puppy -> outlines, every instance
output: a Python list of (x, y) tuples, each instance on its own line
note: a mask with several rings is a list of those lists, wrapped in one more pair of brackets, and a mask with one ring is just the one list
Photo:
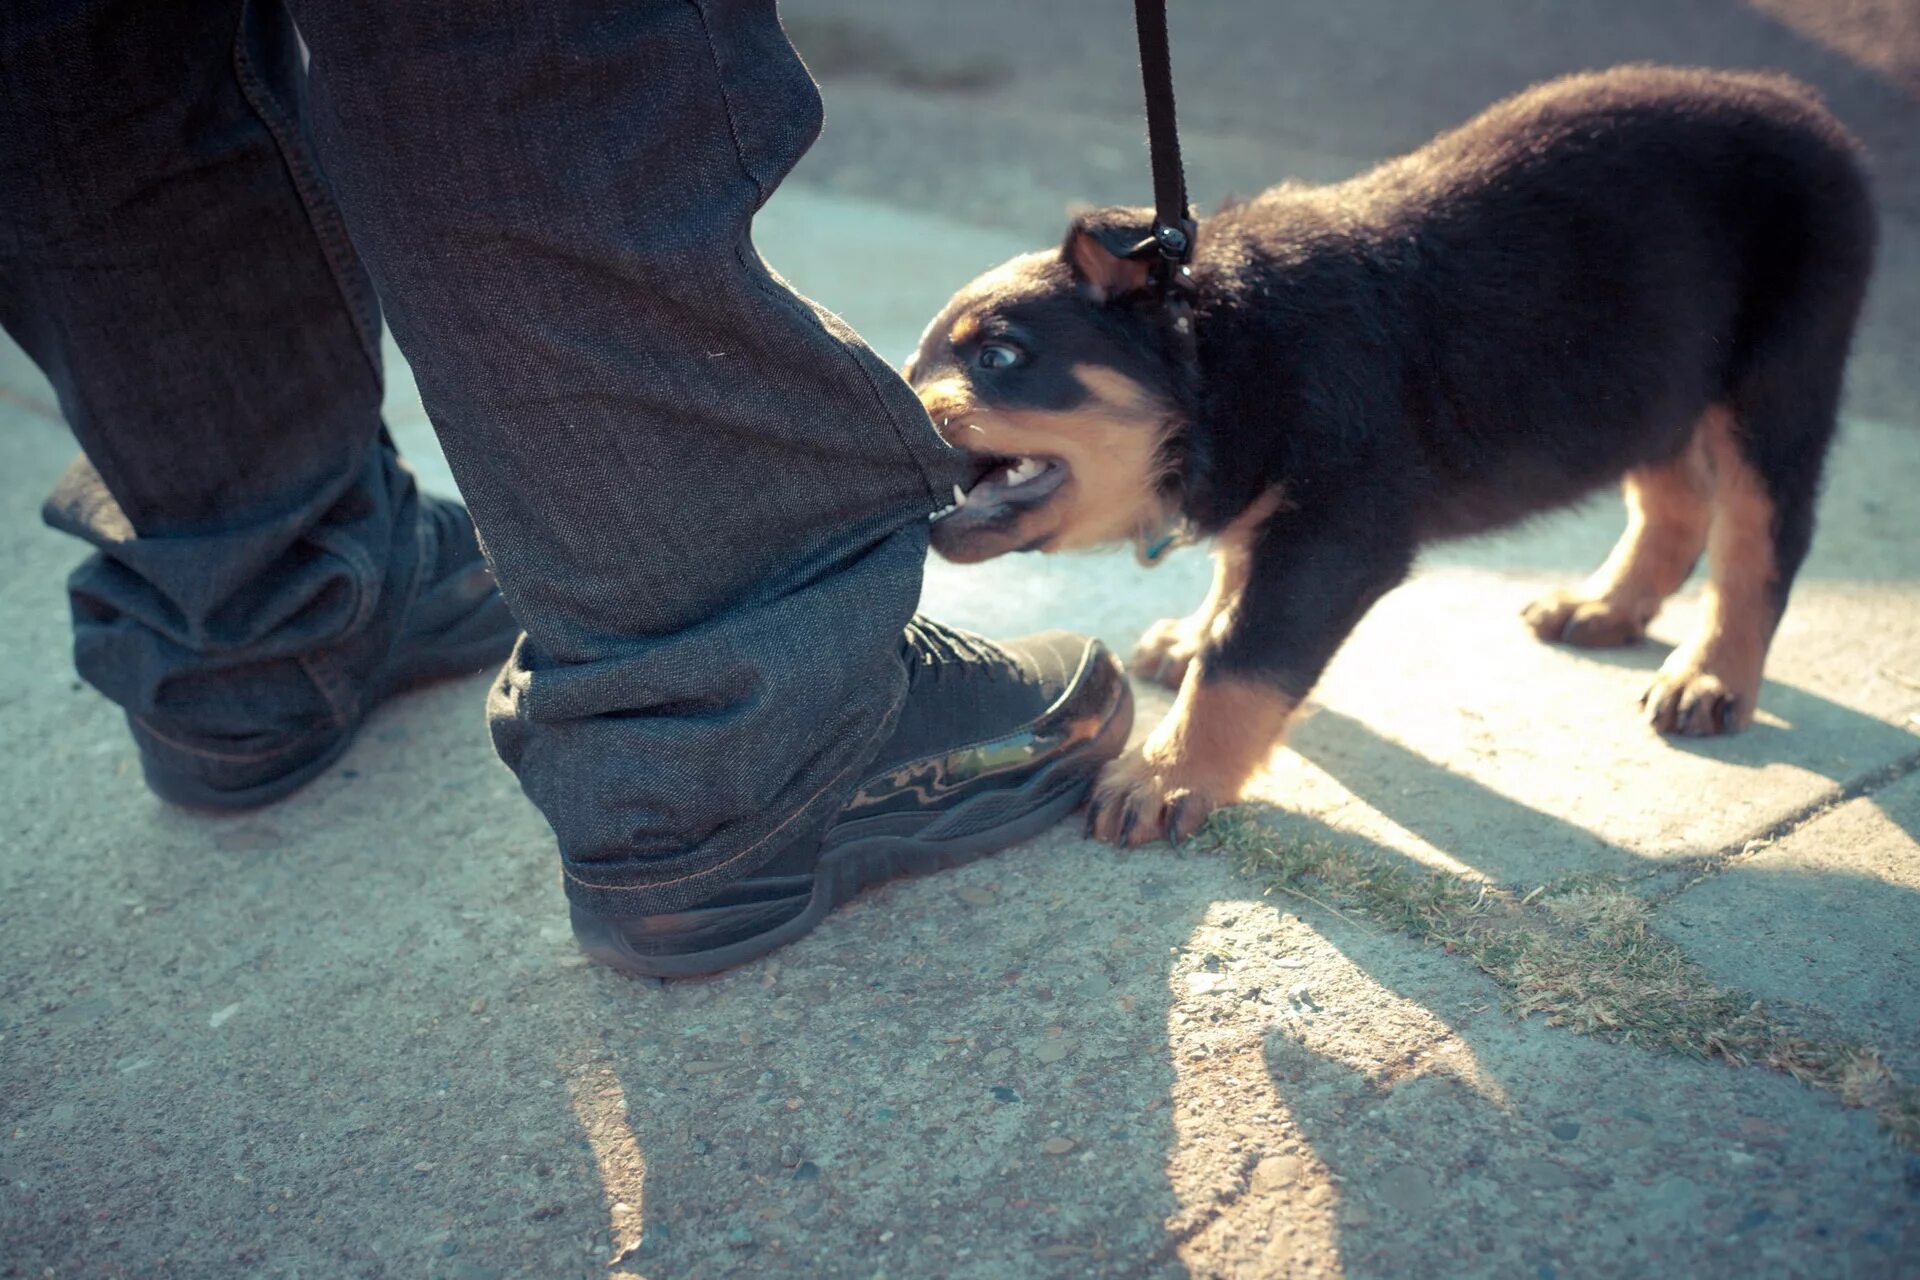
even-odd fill
[(1213, 540), (1214, 585), (1194, 614), (1152, 626), (1134, 654), (1134, 671), (1179, 690), (1170, 715), (1097, 782), (1089, 826), (1122, 845), (1188, 837), (1256, 773), (1343, 639), (1377, 599), (1403, 579), (1423, 543), (1498, 529), (1622, 481), (1628, 509), (1626, 534), (1590, 579), (1531, 604), (1524, 618), (1541, 639), (1590, 647), (1633, 643), (1705, 551), (1710, 575), (1700, 628), (1666, 660), (1641, 702), (1657, 730), (1694, 736), (1739, 731), (1753, 718), (1766, 650), (1809, 542), (1848, 349), (1871, 264), (1875, 223), (1854, 140), (1805, 87), (1783, 77), (1639, 66), (1554, 80), (1501, 103), (1415, 152), (1332, 187), (1282, 185), (1203, 220), (1193, 263), (1190, 331), (1165, 304), (1148, 263), (1124, 255), (1151, 232), (1151, 211), (1109, 208), (1075, 219), (1060, 250), (1022, 256), (966, 285), (931, 323), (905, 371), (943, 436), (978, 459), (973, 482), (932, 526), (932, 545), (950, 561), (976, 562), (1014, 550), (1070, 550), (1131, 539), (1150, 563), (1178, 530)]

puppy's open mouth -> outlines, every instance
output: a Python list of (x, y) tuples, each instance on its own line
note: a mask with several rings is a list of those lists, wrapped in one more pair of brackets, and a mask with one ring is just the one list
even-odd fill
[(978, 458), (974, 477), (969, 484), (955, 484), (953, 503), (934, 513), (932, 519), (939, 523), (982, 524), (1000, 519), (1037, 504), (1059, 488), (1068, 475), (1068, 468), (1062, 460), (1048, 457), (1009, 457), (988, 455)]

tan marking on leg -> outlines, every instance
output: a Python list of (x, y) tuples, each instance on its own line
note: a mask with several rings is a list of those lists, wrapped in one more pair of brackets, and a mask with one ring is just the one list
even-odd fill
[(1184, 618), (1158, 620), (1144, 632), (1134, 651), (1131, 667), (1136, 676), (1178, 690), (1193, 659), (1207, 640), (1218, 635), (1228, 622), (1248, 577), (1252, 539), (1261, 524), (1285, 504), (1284, 490), (1277, 485), (1264, 493), (1215, 538), (1213, 579), (1208, 594), (1195, 611)]
[(1552, 592), (1529, 605), (1522, 615), (1540, 638), (1587, 647), (1610, 647), (1638, 642), (1665, 599), (1684, 582), (1708, 540), (1713, 490), (1704, 419), (1685, 451), (1671, 463), (1629, 471), (1622, 485), (1628, 513), (1628, 526), (1604, 563), (1581, 586)]
[(1762, 479), (1740, 451), (1731, 414), (1721, 413), (1709, 416), (1701, 430), (1714, 478), (1714, 501), (1707, 549), (1710, 576), (1696, 633), (1669, 656), (1643, 699), (1650, 722), (1661, 731), (1697, 736), (1736, 732), (1752, 723), (1766, 656), (1775, 625), (1774, 505)]
[(1201, 663), (1191, 665), (1172, 709), (1141, 746), (1106, 765), (1096, 786), (1088, 825), (1097, 837), (1130, 847), (1163, 837), (1181, 841), (1197, 833), (1215, 807), (1237, 801), (1244, 787), (1279, 744), (1298, 700), (1266, 682), (1234, 678), (1205, 679)]

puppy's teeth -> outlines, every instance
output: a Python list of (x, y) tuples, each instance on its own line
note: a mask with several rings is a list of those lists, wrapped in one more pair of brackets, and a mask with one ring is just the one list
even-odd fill
[(954, 507), (963, 507), (967, 501), (967, 493), (959, 483), (954, 483)]

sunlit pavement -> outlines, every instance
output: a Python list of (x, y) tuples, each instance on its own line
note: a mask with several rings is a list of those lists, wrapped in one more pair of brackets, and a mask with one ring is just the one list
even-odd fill
[[(144, 791), (117, 713), (71, 675), (61, 579), (80, 551), (36, 523), (37, 504), (72, 451), (43, 383), (10, 349), (0, 356), (0, 427), (10, 447), (0, 511), (9, 661), (0, 673), (6, 823), (0, 865), (0, 1275), (956, 1275), (1900, 1275), (1920, 1256), (1920, 1166), (1861, 1112), (1765, 1069), (1665, 1057), (1505, 1014), (1499, 988), (1460, 958), (1260, 886), (1203, 848), (1115, 853), (1064, 828), (984, 865), (871, 893), (775, 959), (713, 981), (661, 987), (584, 966), (567, 932), (549, 836), (486, 744), (478, 680), (436, 688), (387, 708), (332, 774), (254, 817), (214, 820), (164, 808)], [(1920, 435), (1894, 387), (1846, 425), (1813, 553), (1775, 647), (1759, 725), (1733, 741), (1674, 745), (1640, 726), (1633, 700), (1696, 606), (1696, 583), (1655, 624), (1655, 643), (1609, 657), (1538, 645), (1516, 617), (1532, 594), (1590, 570), (1619, 529), (1613, 500), (1498, 540), (1440, 552), (1363, 624), (1259, 788), (1276, 833), (1342, 841), (1520, 890), (1581, 871), (1636, 875), (1727, 856), (1715, 875), (1637, 881), (1669, 896), (1655, 924), (1710, 969), (1816, 1033), (1874, 1043), (1911, 1080), (1920, 1063)], [(953, 283), (1034, 241), (796, 184), (762, 218), (760, 248), (780, 270), (897, 358)], [(929, 567), (927, 610), (994, 634), (1070, 624), (1124, 648), (1154, 618), (1187, 611), (1205, 588), (1205, 560), (1191, 551), (1148, 573), (1120, 554)], [(430, 485), (449, 485), (405, 370), (394, 368), (388, 417)]]

